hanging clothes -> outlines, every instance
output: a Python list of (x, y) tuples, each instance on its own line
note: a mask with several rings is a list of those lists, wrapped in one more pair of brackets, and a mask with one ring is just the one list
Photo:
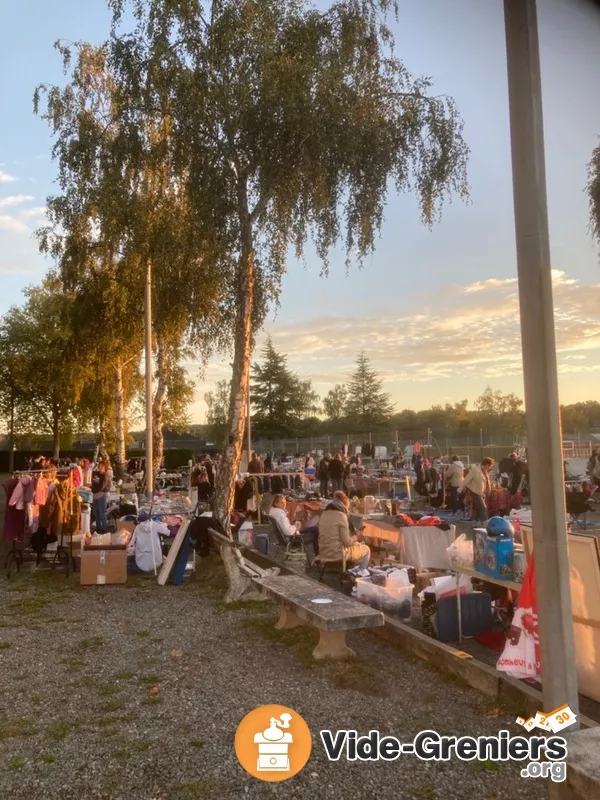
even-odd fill
[(25, 537), (25, 512), (24, 505), (20, 510), (16, 505), (11, 505), (11, 501), (13, 494), (20, 482), (18, 478), (12, 478), (5, 482), (3, 486), (6, 496), (7, 501), (5, 511), (3, 531), (3, 538), (5, 542), (10, 543), (16, 541), (23, 542)]
[(77, 492), (70, 479), (63, 479), (57, 483), (47, 504), (49, 521), (48, 527), (53, 535), (58, 536), (76, 534), (80, 528), (80, 502)]

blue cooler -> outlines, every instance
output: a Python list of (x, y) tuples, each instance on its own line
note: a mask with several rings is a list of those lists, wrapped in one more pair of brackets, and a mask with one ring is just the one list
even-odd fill
[(269, 547), (270, 539), (268, 533), (256, 533), (254, 537), (254, 549), (263, 554), (268, 556), (269, 552)]
[(488, 576), (497, 580), (512, 580), (513, 575), (514, 529), (510, 521), (506, 517), (494, 516), (489, 519), (486, 525), (487, 535), (484, 555), (485, 559), (485, 572)]
[(488, 576), (498, 580), (512, 580), (513, 576), (513, 562), (514, 544), (511, 539), (505, 538), (492, 537), (488, 536), (486, 543), (485, 554), (485, 571)]

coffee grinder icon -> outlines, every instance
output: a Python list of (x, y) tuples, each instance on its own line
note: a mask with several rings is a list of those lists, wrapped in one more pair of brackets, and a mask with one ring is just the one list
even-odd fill
[(282, 731), (290, 727), (291, 714), (283, 713), (279, 719), (270, 717), (270, 727), (254, 735), (254, 743), (258, 745), (257, 771), (276, 771), (285, 772), (290, 771), (289, 746), (293, 741), (291, 733)]

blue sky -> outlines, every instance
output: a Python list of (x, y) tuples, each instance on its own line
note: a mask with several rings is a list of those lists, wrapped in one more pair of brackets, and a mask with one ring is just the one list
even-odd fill
[[(381, 239), (374, 255), (363, 271), (345, 272), (341, 258), (336, 258), (329, 279), (319, 278), (319, 266), (309, 254), (306, 266), (291, 261), (283, 285), (281, 305), (266, 324), (276, 346), (289, 354), (290, 365), (304, 377), (312, 377), (320, 394), (347, 376), (356, 353), (364, 348), (381, 371), (399, 409), (477, 397), (486, 385), (522, 394), (512, 195), (502, 0), (400, 0), (400, 22), (395, 27), (398, 54), (413, 74), (432, 76), (435, 94), (452, 94), (465, 121), (465, 135), (471, 149), (469, 171), (471, 202), (466, 206), (457, 201), (445, 209), (443, 222), (430, 231), (420, 225), (417, 205), (410, 196), (389, 198)], [(600, 284), (598, 252), (589, 234), (587, 203), (584, 193), (587, 162), (600, 134), (600, 104), (597, 100), (597, 77), (600, 71), (600, 16), (583, 0), (539, 0), (549, 205), (562, 402), (599, 398), (600, 391)], [(56, 169), (49, 157), (52, 141), (47, 126), (32, 114), (32, 92), (38, 82), (62, 82), (61, 60), (52, 46), (55, 39), (101, 41), (108, 32), (109, 17), (104, 0), (56, 0), (51, 5), (35, 0), (3, 4), (2, 29), (9, 32), (0, 51), (0, 200), (0, 313), (20, 300), (23, 287), (39, 279), (47, 265), (38, 254), (30, 231), (42, 222), (45, 197), (52, 192)], [(204, 392), (225, 373), (222, 360), (215, 359), (198, 388), (194, 419), (202, 421)]]

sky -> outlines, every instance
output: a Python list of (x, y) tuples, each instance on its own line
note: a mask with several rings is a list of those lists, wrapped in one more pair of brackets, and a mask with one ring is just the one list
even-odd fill
[[(270, 313), (256, 349), (267, 333), (301, 378), (311, 378), (319, 394), (348, 378), (356, 355), (363, 349), (380, 372), (398, 410), (468, 399), (471, 403), (487, 386), (523, 395), (516, 275), (505, 46), (502, 0), (400, 0), (400, 21), (394, 24), (398, 55), (413, 74), (431, 76), (435, 94), (453, 95), (465, 124), (464, 134), (471, 151), (469, 165), (470, 203), (455, 201), (445, 208), (442, 222), (429, 229), (421, 225), (415, 197), (390, 195), (377, 250), (362, 270), (345, 271), (342, 254), (334, 254), (330, 276), (322, 279), (318, 259), (309, 251), (303, 264), (291, 259), (283, 281), (280, 306)], [(600, 14), (585, 0), (538, 0), (542, 67), (548, 196), (561, 403), (597, 398), (600, 394), (600, 264), (598, 250), (590, 235), (585, 189), (587, 164), (600, 136), (600, 109), (596, 82), (600, 69)], [(0, 207), (0, 314), (22, 299), (22, 288), (40, 280), (50, 263), (39, 255), (31, 232), (43, 222), (46, 196), (55, 192), (56, 165), (51, 160), (52, 137), (46, 124), (32, 113), (32, 95), (36, 84), (63, 82), (61, 59), (53, 47), (55, 39), (101, 41), (108, 34), (109, 16), (104, 0), (55, 0), (50, 4), (38, 0), (0, 1), (0, 27), (5, 33), (0, 51)], [(229, 378), (228, 358), (214, 358), (197, 384), (192, 421), (204, 422), (204, 394), (221, 378)], [(189, 363), (190, 377), (198, 379), (198, 366)]]

